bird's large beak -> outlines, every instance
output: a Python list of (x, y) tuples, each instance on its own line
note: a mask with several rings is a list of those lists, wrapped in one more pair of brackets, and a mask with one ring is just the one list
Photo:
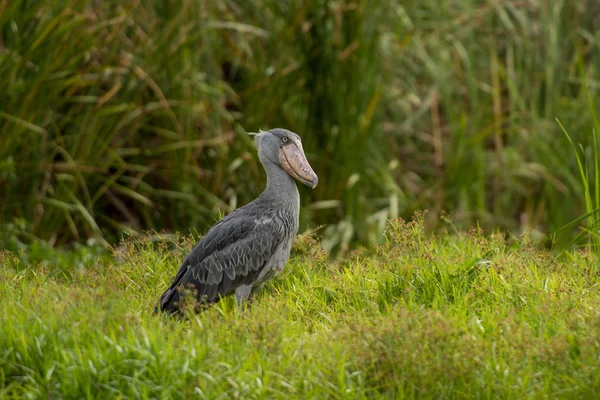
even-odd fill
[(287, 173), (297, 180), (314, 189), (318, 183), (318, 178), (307, 160), (303, 150), (302, 143), (298, 140), (294, 140), (294, 142), (280, 149), (279, 156), (280, 163)]

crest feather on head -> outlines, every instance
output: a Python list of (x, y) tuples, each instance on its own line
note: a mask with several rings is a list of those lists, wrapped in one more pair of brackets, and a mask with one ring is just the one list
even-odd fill
[(263, 131), (263, 130), (259, 128), (259, 132), (248, 132), (249, 135), (254, 137), (256, 142), (257, 147), (260, 138), (261, 137), (269, 131)]
[(248, 134), (255, 137), (256, 138), (261, 136), (266, 133), (268, 132), (263, 130), (259, 128), (259, 132), (248, 132)]

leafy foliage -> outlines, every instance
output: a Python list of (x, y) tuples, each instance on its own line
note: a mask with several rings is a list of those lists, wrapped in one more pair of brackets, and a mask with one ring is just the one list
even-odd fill
[[(219, 215), (247, 202), (261, 192), (263, 175), (245, 131), (283, 126), (301, 133), (309, 159), (321, 179), (316, 192), (302, 188), (304, 226), (325, 225), (325, 248), (346, 251), (352, 241), (379, 242), (386, 220), (418, 210), (447, 211), (458, 226), (502, 227), (517, 235), (528, 229), (542, 238), (588, 212), (578, 164), (555, 118), (559, 118), (574, 143), (590, 154), (594, 147), (589, 99), (598, 105), (599, 25), (600, 4), (596, 1), (504, 0), (489, 2), (475, 0), (352, 2), (338, 0), (290, 1), (135, 1), (124, 4), (86, 0), (15, 0), (0, 3), (0, 128), (0, 224), (25, 224), (18, 238), (26, 243), (36, 238), (57, 244), (90, 238), (113, 243), (124, 233), (131, 234), (147, 229), (204, 230)], [(555, 239), (564, 246), (579, 232), (565, 228)]]

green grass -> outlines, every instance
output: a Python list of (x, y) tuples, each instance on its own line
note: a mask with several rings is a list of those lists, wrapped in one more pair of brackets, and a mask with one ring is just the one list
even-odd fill
[[(500, 227), (518, 235), (526, 229), (543, 239), (588, 211), (578, 164), (556, 118), (567, 128), (573, 142), (587, 153), (593, 152), (594, 111), (590, 112), (589, 98), (598, 105), (600, 43), (597, 1), (500, 0), (344, 1), (219, 0), (133, 1), (123, 5), (89, 0), (0, 1), (0, 152), (0, 230), (16, 226), (19, 241), (45, 240), (52, 245), (93, 239), (115, 243), (123, 233), (134, 234), (146, 229), (205, 230), (222, 210), (226, 212), (253, 199), (261, 190), (264, 177), (246, 132), (283, 125), (303, 135), (308, 158), (321, 179), (315, 192), (301, 187), (303, 203), (302, 227), (326, 225), (323, 246), (344, 252), (354, 244), (381, 241), (386, 219), (398, 216), (408, 217), (416, 210), (447, 211), (460, 228), (478, 224), (488, 231)], [(555, 240), (566, 246), (579, 232), (565, 229)], [(598, 184), (591, 181), (589, 189), (596, 194)]]
[[(598, 2), (535, 1), (526, 6), (516, 0), (482, 1), (458, 0), (441, 3), (436, 1), (401, 2), (391, 16), (397, 22), (397, 29), (386, 36), (385, 59), (392, 73), (389, 77), (389, 110), (385, 132), (398, 139), (391, 149), (401, 166), (395, 174), (406, 196), (418, 209), (447, 210), (462, 227), (478, 223), (485, 228), (501, 226), (517, 234), (526, 229), (543, 234), (555, 231), (587, 211), (581, 197), (584, 191), (576, 161), (568, 142), (555, 121), (558, 117), (572, 135), (573, 141), (588, 151), (593, 150), (592, 129), (594, 122), (589, 107), (589, 96), (598, 104), (597, 67), (600, 61), (598, 30), (590, 17), (598, 12)], [(566, 235), (557, 239), (567, 243), (573, 236)]]
[(598, 135), (600, 135), (600, 128), (593, 100), (588, 91), (590, 110), (594, 122), (591, 134), (592, 138), (592, 146), (587, 149), (580, 144), (576, 146), (566, 128), (558, 121), (559, 125), (567, 138), (574, 152), (580, 175), (580, 180), (582, 188), (581, 192), (585, 206), (585, 213), (577, 219), (564, 227), (563, 230), (572, 226), (582, 220), (587, 221), (587, 226), (581, 227), (581, 232), (572, 239), (571, 243), (581, 242), (583, 238), (587, 238), (587, 245), (597, 252), (600, 252), (600, 144), (598, 140)]
[(298, 238), (293, 256), (283, 274), (267, 285), (244, 312), (238, 312), (231, 297), (201, 315), (182, 322), (153, 316), (151, 310), (195, 240), (188, 238), (159, 236), (126, 240), (115, 252), (113, 260), (88, 261), (69, 276), (60, 273), (60, 264), (24, 265), (13, 253), (0, 254), (0, 285), (2, 312), (0, 316), (0, 396), (4, 398), (367, 398), (595, 398), (600, 392), (600, 276), (595, 268), (596, 256), (588, 250), (572, 252), (568, 262), (536, 246), (526, 236), (506, 242), (501, 235), (484, 236), (478, 228), (467, 233), (428, 235), (419, 215), (414, 222), (393, 221), (387, 226), (384, 243), (369, 249), (354, 250), (340, 263), (331, 263), (311, 235)]
[[(171, 2), (167, 8), (163, 2), (131, 2), (121, 5), (86, 0), (68, 1), (38, 1), (20, 0), (0, 3), (0, 86), (5, 88), (0, 97), (0, 222), (23, 219), (26, 223), (22, 236), (32, 235), (56, 245), (93, 238), (98, 241), (116, 242), (123, 233), (134, 233), (147, 229), (202, 227), (213, 222), (219, 210), (229, 210), (239, 202), (248, 202), (259, 190), (258, 185), (246, 184), (260, 180), (260, 171), (251, 151), (252, 141), (239, 127), (226, 107), (236, 96), (220, 76), (221, 62), (219, 52), (224, 40), (235, 46), (236, 40), (220, 34), (244, 29), (244, 23), (227, 30), (206, 24), (217, 11), (198, 2), (183, 1)], [(204, 12), (208, 13), (204, 19), (196, 18)]]

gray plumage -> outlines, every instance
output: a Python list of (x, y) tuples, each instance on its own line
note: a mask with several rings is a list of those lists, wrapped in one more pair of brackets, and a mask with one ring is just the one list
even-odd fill
[(267, 186), (258, 198), (221, 219), (209, 230), (184, 260), (173, 282), (160, 299), (159, 310), (178, 313), (183, 289), (189, 289), (200, 303), (209, 304), (216, 302), (222, 297), (235, 293), (238, 304), (242, 304), (250, 294), (275, 274), (281, 271), (288, 260), (293, 241), (298, 232), (300, 199), (293, 177), (314, 188), (319, 180), (305, 158), (299, 136), (281, 128), (257, 134), (257, 147), (260, 160), (267, 173)]

